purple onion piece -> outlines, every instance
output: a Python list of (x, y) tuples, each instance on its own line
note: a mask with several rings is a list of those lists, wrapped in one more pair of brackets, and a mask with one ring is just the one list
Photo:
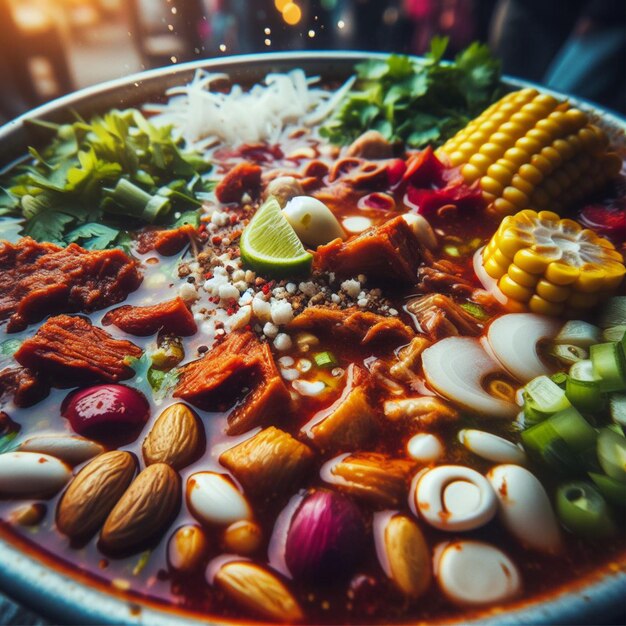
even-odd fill
[(288, 530), (285, 548), (285, 562), (290, 572), (295, 578), (307, 580), (329, 580), (350, 574), (363, 551), (365, 540), (365, 526), (360, 512), (356, 505), (346, 496), (328, 490), (318, 490), (305, 497), (293, 516)]
[(136, 390), (125, 385), (109, 384), (103, 384), (76, 391), (66, 397), (61, 408), (62, 415), (69, 420), (72, 428), (76, 433), (96, 439), (120, 444), (132, 441), (136, 438), (148, 419), (150, 410), (149, 403), (143, 394)]

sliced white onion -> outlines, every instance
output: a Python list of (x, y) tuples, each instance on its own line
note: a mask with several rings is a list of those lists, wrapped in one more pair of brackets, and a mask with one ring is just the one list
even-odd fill
[(500, 463), (524, 464), (526, 460), (526, 454), (522, 448), (503, 438), (487, 432), (473, 429), (465, 429), (458, 432), (458, 440), (469, 450), (475, 454), (487, 460)]
[(507, 464), (493, 467), (487, 475), (499, 502), (499, 515), (505, 527), (525, 546), (542, 552), (557, 553), (562, 549), (561, 533), (548, 496), (540, 482), (530, 471), (517, 465)]
[(520, 594), (522, 587), (521, 577), (517, 567), (509, 557), (499, 549), (484, 542), (466, 540), (449, 543), (435, 550), (434, 567), (439, 585), (443, 593), (455, 604), (466, 607), (474, 607), (498, 604), (511, 599)]
[(477, 413), (490, 417), (513, 419), (519, 410), (514, 403), (490, 396), (482, 387), (482, 381), (489, 374), (503, 370), (483, 349), (478, 339), (466, 337), (448, 337), (427, 348), (422, 355), (423, 370), (429, 384), (439, 393), (458, 405)]
[(537, 376), (551, 374), (550, 370), (540, 358), (538, 350), (538, 344), (540, 340), (556, 336), (561, 325), (556, 319), (531, 313), (513, 313), (499, 317), (489, 326), (487, 337), (491, 351), (506, 370), (517, 379), (525, 383)]
[(462, 466), (442, 465), (425, 472), (415, 483), (412, 495), (414, 507), (422, 518), (435, 528), (448, 531), (463, 531), (475, 529), (489, 522), (497, 512), (497, 499), (488, 481), (478, 472), (470, 468)]

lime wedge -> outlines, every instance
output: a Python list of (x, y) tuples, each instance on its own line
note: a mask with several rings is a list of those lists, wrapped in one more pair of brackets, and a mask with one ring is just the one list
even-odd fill
[(313, 257), (305, 249), (292, 227), (282, 213), (279, 203), (274, 197), (270, 197), (258, 210), (242, 233), (240, 241), (240, 249), (241, 257), (245, 265), (262, 273), (280, 277), (284, 277), (309, 273)]

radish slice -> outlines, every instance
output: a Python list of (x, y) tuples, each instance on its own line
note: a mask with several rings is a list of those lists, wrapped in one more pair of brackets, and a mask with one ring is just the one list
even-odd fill
[(488, 329), (487, 338), (491, 352), (506, 370), (517, 379), (524, 383), (540, 375), (549, 375), (552, 371), (540, 358), (537, 347), (539, 340), (556, 336), (560, 329), (561, 325), (559, 321), (549, 317), (530, 313), (515, 313), (502, 316), (494, 321)]
[(449, 337), (424, 350), (422, 357), (423, 370), (429, 384), (439, 393), (448, 399), (469, 410), (482, 414), (486, 417), (513, 419), (519, 410), (514, 403), (492, 397), (483, 388), (481, 384), (486, 375), (503, 370), (483, 349), (478, 339), (466, 337)]

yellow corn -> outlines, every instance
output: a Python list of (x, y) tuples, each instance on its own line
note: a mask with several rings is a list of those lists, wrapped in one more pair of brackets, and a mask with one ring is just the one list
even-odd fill
[(478, 182), (490, 213), (501, 217), (528, 208), (560, 211), (600, 188), (609, 180), (618, 174), (622, 166), (621, 158), (615, 153), (607, 151), (608, 139), (603, 131), (589, 122), (586, 114), (534, 89), (526, 89), (506, 95), (460, 131), (438, 150), (438, 156), (445, 158), (454, 166), (459, 166), (466, 183)]
[(594, 306), (617, 290), (626, 272), (623, 259), (612, 243), (570, 219), (560, 219), (556, 213), (548, 211), (537, 212), (527, 209), (503, 219), (497, 231), (482, 252), (484, 268), (488, 275), (497, 280), (500, 291), (512, 301), (533, 312), (547, 315), (576, 314)]

